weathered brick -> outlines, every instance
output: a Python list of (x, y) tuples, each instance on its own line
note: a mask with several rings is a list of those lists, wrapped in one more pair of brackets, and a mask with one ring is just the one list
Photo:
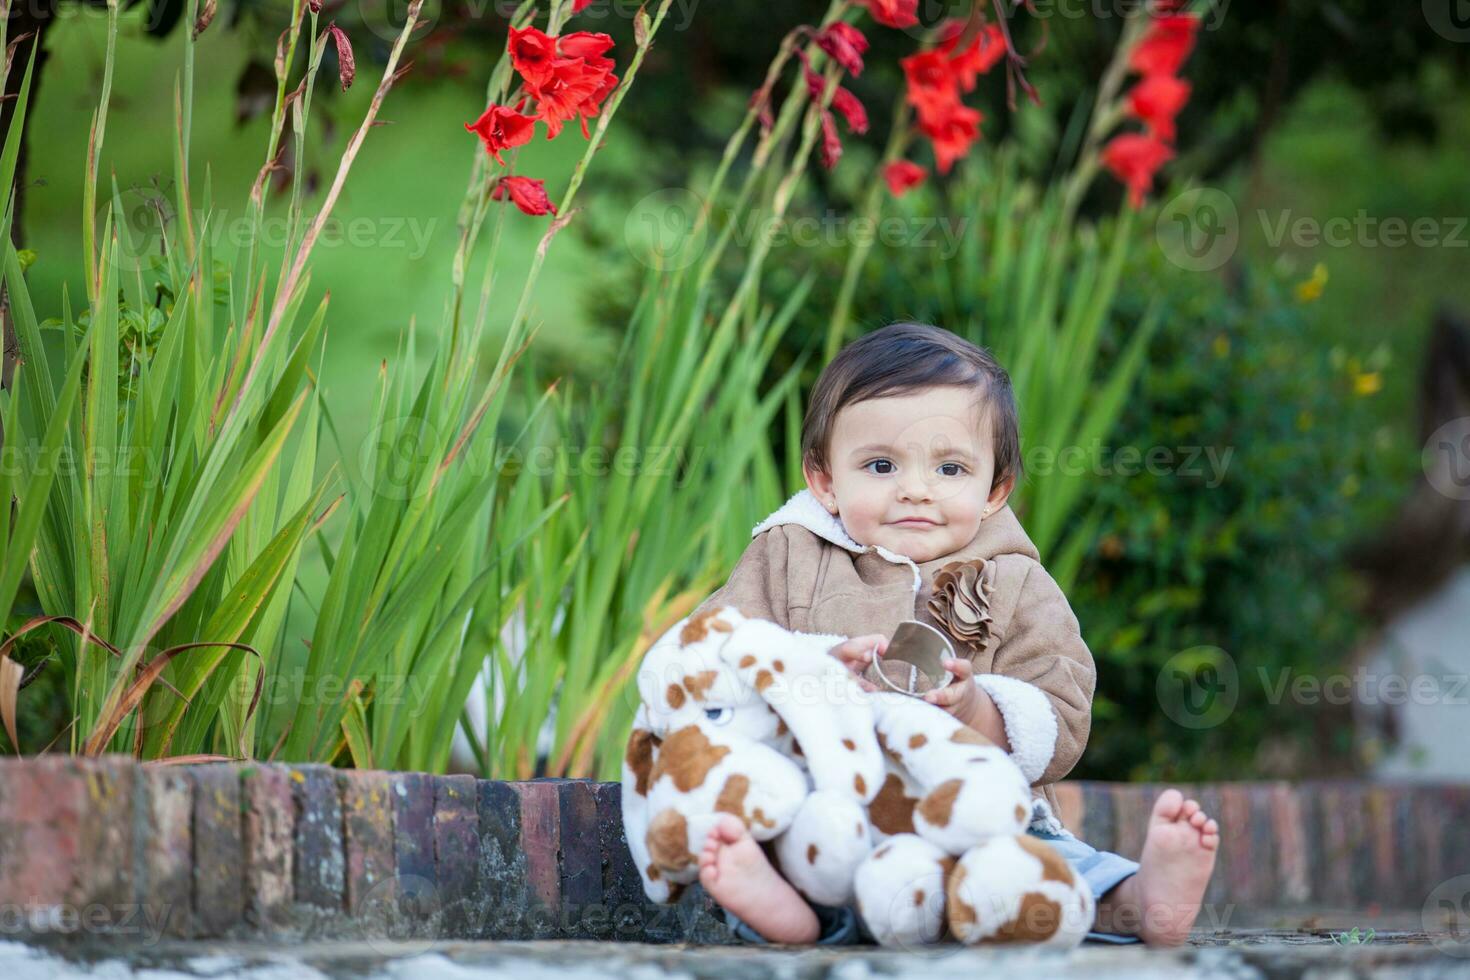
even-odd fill
[(482, 780), (476, 784), (480, 840), (482, 905), (474, 928), (478, 937), (494, 939), (524, 938), (526, 934), (522, 914), (526, 906), (527, 885), (525, 853), (521, 843), (521, 796), (509, 782)]
[(289, 777), (296, 806), (296, 819), (294, 831), (293, 889), (296, 902), (331, 910), (344, 909), (345, 881), (345, 865), (342, 835), (342, 813), (336, 787), (335, 770), (328, 766), (316, 764), (291, 767)]
[(1249, 792), (1246, 784), (1233, 782), (1220, 785), (1221, 811), (1215, 815), (1222, 830), (1222, 842), (1228, 838), (1229, 846), (1224, 848), (1214, 874), (1225, 879), (1225, 900), (1236, 903), (1251, 902), (1255, 880), (1264, 870), (1258, 868), (1251, 825)]
[(135, 850), (135, 898), (148, 922), (157, 923), (159, 933), (175, 938), (187, 938), (193, 935), (193, 782), (186, 771), (174, 766), (143, 765), (138, 775), (134, 839), (139, 843)]
[(569, 938), (605, 939), (611, 932), (611, 917), (603, 902), (601, 843), (599, 839), (597, 806), (592, 783), (586, 780), (568, 780), (560, 785), (560, 888), (562, 908), (566, 914)]
[(557, 780), (534, 780), (512, 784), (520, 795), (522, 839), (526, 860), (529, 908), (532, 919), (531, 933), (533, 938), (555, 938), (557, 931), (557, 914), (560, 909), (559, 851), (560, 843), (559, 796)]
[(106, 922), (110, 925), (118, 907), (133, 901), (133, 823), (134, 789), (137, 765), (130, 755), (108, 754), (97, 758), (76, 760), (85, 786), (85, 804), (80, 827), (79, 853), (83, 856), (78, 875), (78, 902), (107, 910)]
[(28, 926), (42, 933), (56, 928), (47, 909), (75, 901), (80, 891), (79, 872), (85, 856), (80, 852), (82, 815), (85, 807), (85, 792), (80, 771), (72, 758), (60, 755), (45, 755), (33, 758), (12, 760), (6, 766), (0, 804), (0, 896), (22, 903), (27, 912)]
[(337, 776), (344, 817), (345, 883), (347, 910), (368, 934), (385, 930), (392, 921), (393, 910), (397, 905), (391, 787), (391, 774), (384, 771), (341, 770)]
[(1281, 907), (1286, 904), (1283, 888), (1283, 867), (1274, 834), (1274, 823), (1272, 809), (1273, 785), (1269, 783), (1252, 783), (1247, 786), (1251, 849), (1256, 862), (1251, 871), (1251, 889), (1248, 894), (1240, 897), (1242, 901), (1248, 901), (1256, 905)]
[(619, 941), (642, 940), (647, 907), (651, 904), (643, 893), (641, 881), (626, 839), (621, 808), (621, 785), (617, 783), (601, 783), (594, 786), (593, 792), (597, 810), (598, 840), (601, 853), (603, 902), (610, 910), (610, 937)]
[[(1221, 823), (1221, 839), (1215, 872), (1212, 876), (1204, 897), (1204, 902), (1214, 907), (1220, 917), (1232, 912), (1230, 907), (1233, 903), (1229, 890), (1228, 875), (1220, 869), (1227, 867), (1232, 859), (1232, 846), (1235, 842), (1231, 835), (1231, 831)], [(1219, 822), (1222, 810), (1222, 799), (1218, 788), (1208, 783), (1197, 787), (1191, 787), (1185, 795), (1198, 801), (1202, 809)]]
[(1080, 785), (1075, 782), (1062, 782), (1055, 784), (1054, 789), (1058, 806), (1056, 815), (1066, 829), (1075, 836), (1082, 837), (1085, 810), (1083, 795)]
[(1111, 847), (1104, 848), (1094, 844), (1099, 849), (1110, 850), (1122, 856), (1137, 861), (1141, 853), (1146, 836), (1155, 793), (1154, 787), (1144, 784), (1118, 784), (1101, 784), (1111, 789), (1110, 795), (1113, 808), (1113, 839)]
[(1392, 790), (1384, 787), (1368, 787), (1365, 796), (1365, 829), (1368, 836), (1367, 847), (1371, 861), (1370, 894), (1381, 904), (1387, 904), (1395, 898), (1396, 878), (1403, 872), (1394, 839)]
[(1108, 784), (1085, 782), (1082, 787), (1084, 814), (1082, 839), (1095, 848), (1102, 851), (1114, 851), (1116, 827), (1112, 794)]
[(475, 777), (468, 775), (436, 776), (433, 781), (435, 796), (434, 827), (436, 879), (445, 916), (444, 927), (446, 936), (456, 938), (471, 938), (475, 911), (480, 903), (479, 874), (480, 848)]
[(436, 936), (442, 920), (442, 904), (439, 899), (434, 858), (434, 801), (432, 777), (424, 773), (394, 772), (390, 782), (394, 816), (395, 895), (398, 916), (405, 935)]
[(1310, 871), (1311, 857), (1307, 842), (1307, 831), (1302, 810), (1302, 802), (1296, 789), (1286, 782), (1272, 785), (1270, 802), (1272, 826), (1280, 867), (1281, 894), (1285, 904), (1305, 904), (1310, 897)]
[(240, 926), (243, 920), (245, 886), (239, 771), (234, 765), (189, 766), (194, 786), (193, 811), (194, 924), (196, 936), (219, 937)]
[(288, 769), (283, 766), (260, 763), (241, 768), (241, 782), (244, 810), (245, 890), (245, 916), (248, 923), (259, 930), (283, 927), (291, 921), (293, 893), (295, 801)]

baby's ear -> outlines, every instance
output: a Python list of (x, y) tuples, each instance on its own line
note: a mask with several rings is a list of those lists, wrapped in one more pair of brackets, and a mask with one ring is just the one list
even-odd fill
[(830, 474), (819, 468), (815, 467), (808, 461), (803, 460), (803, 471), (809, 490), (824, 507), (832, 496), (832, 478)]
[(1016, 484), (1016, 479), (1013, 474), (1008, 476), (1003, 480), (994, 484), (987, 500), (989, 511), (993, 513), (1004, 507)]

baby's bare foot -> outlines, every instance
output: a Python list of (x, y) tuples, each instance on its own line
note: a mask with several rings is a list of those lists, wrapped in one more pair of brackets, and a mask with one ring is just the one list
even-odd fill
[(1188, 937), (1214, 865), (1219, 842), (1219, 826), (1202, 811), (1196, 800), (1186, 800), (1177, 789), (1168, 789), (1154, 802), (1138, 873), (1118, 886), (1107, 898), (1115, 924), (1126, 914), (1136, 925), (1135, 931), (1149, 945), (1180, 946)]
[(699, 859), (699, 879), (706, 892), (721, 906), (736, 915), (768, 941), (782, 943), (811, 943), (818, 938), (820, 930), (815, 913), (790, 884), (781, 877), (768, 861), (764, 852), (739, 819), (726, 814), (708, 834)]

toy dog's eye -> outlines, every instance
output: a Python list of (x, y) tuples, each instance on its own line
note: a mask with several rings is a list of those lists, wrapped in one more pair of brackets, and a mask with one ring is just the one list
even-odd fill
[(720, 707), (716, 708), (706, 708), (705, 713), (708, 720), (717, 725), (723, 725), (728, 723), (733, 717), (733, 708), (729, 707)]

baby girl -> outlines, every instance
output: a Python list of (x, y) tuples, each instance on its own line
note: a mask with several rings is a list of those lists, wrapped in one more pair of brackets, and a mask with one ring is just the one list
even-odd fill
[[(1005, 749), (1034, 786), (1030, 833), (1050, 842), (1090, 886), (1098, 905), (1091, 939), (1177, 946), (1187, 938), (1213, 867), (1220, 833), (1216, 822), (1174, 788), (1155, 801), (1139, 863), (1094, 849), (1069, 833), (1058, 821), (1052, 785), (1075, 767), (1087, 741), (1096, 670), (1074, 614), (1007, 502), (1021, 474), (1019, 423), (1009, 376), (989, 353), (945, 330), (925, 324), (895, 323), (852, 342), (833, 359), (817, 381), (804, 420), (801, 457), (808, 486), (754, 528), (752, 540), (726, 583), (699, 607), (735, 605), (744, 615), (831, 640), (831, 652), (860, 677), (902, 620), (917, 619), (945, 632), (961, 657), (944, 662), (954, 681), (923, 696)], [(700, 859), (700, 881), (740, 937), (751, 942), (844, 944), (869, 938), (855, 909), (810, 905), (779, 873), (739, 819), (727, 815), (707, 837)]]

